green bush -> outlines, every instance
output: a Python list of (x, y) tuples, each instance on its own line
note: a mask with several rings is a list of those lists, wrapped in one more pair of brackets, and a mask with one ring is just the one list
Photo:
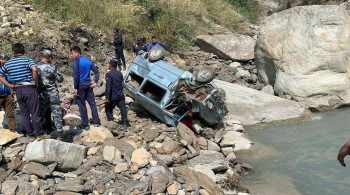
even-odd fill
[[(240, 6), (246, 6), (241, 10), (245, 15), (249, 15), (249, 18), (254, 19), (253, 9), (252, 4), (245, 4), (237, 0), (184, 0), (180, 1), (176, 0), (125, 0), (123, 1), (109, 0), (26, 0), (27, 2), (43, 12), (51, 18), (67, 22), (79, 23), (83, 23), (95, 29), (112, 34), (112, 29), (116, 26), (120, 27), (126, 43), (125, 45), (130, 48), (136, 36), (140, 35), (148, 38), (155, 35), (171, 49), (175, 49), (194, 44), (195, 34), (204, 33), (201, 31), (207, 31), (211, 26), (203, 20), (204, 16), (218, 24), (223, 25), (233, 31), (237, 29), (240, 22), (234, 15), (232, 11)], [(250, 2), (254, 0), (247, 0)]]
[(256, 22), (258, 18), (260, 11), (258, 2), (255, 0), (228, 0), (237, 10), (241, 12), (242, 15), (246, 17), (250, 20), (254, 22)]

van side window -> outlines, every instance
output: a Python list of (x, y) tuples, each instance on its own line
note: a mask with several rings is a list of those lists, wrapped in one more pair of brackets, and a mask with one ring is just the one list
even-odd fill
[(166, 91), (158, 86), (152, 83), (153, 82), (146, 81), (146, 82), (142, 89), (141, 88), (141, 93), (148, 97), (154, 101), (158, 103), (160, 103), (166, 93)]
[(132, 72), (130, 72), (130, 73), (127, 80), (128, 81), (128, 85), (129, 85), (136, 90), (138, 90), (139, 87), (142, 83), (144, 79), (145, 78), (143, 78)]

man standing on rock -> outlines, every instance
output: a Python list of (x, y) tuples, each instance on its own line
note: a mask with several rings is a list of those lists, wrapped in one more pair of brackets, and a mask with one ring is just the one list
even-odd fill
[[(77, 46), (70, 49), (72, 59), (73, 59), (72, 65), (73, 69), (73, 74), (74, 86), (75, 94), (79, 109), (82, 123), (79, 128), (87, 130), (89, 129), (88, 122), (88, 117), (86, 105), (85, 101), (87, 101), (90, 107), (92, 115), (92, 121), (97, 128), (100, 124), (100, 120), (98, 114), (94, 96), (93, 89), (96, 86), (99, 79), (99, 72), (95, 65), (88, 59), (81, 55), (81, 49)], [(94, 71), (94, 81), (91, 81), (90, 76), (90, 71)]]
[(125, 101), (125, 97), (123, 91), (122, 80), (123, 82), (123, 76), (121, 72), (116, 69), (118, 62), (114, 60), (110, 60), (109, 64), (108, 65), (108, 69), (110, 70), (106, 75), (106, 90), (105, 94), (106, 98), (106, 104), (105, 108), (106, 114), (108, 121), (112, 121), (114, 120), (113, 115), (113, 110), (117, 105), (120, 110), (121, 116), (121, 120), (117, 122), (122, 125), (125, 130), (129, 125), (129, 123), (127, 117), (127, 111)]
[(37, 65), (39, 77), (39, 85), (38, 89), (39, 95), (40, 105), (42, 117), (44, 121), (43, 127), (47, 130), (52, 130), (52, 125), (51, 114), (53, 119), (54, 124), (59, 137), (60, 137), (63, 132), (62, 128), (63, 126), (62, 114), (62, 110), (60, 106), (60, 101), (59, 94), (56, 82), (63, 82), (64, 78), (59, 72), (57, 68), (51, 63), (52, 59), (52, 52), (46, 49), (41, 52), (41, 60)]
[[(27, 136), (36, 136), (38, 140), (49, 138), (45, 133), (40, 123), (41, 123), (40, 108), (38, 96), (36, 89), (38, 85), (38, 71), (36, 66), (33, 60), (23, 55), (25, 52), (24, 46), (18, 42), (12, 46), (13, 54), (13, 58), (6, 62), (7, 63), (0, 68), (0, 82), (11, 88), (16, 90), (17, 101), (18, 101), (21, 113), (22, 123), (26, 131)], [(11, 85), (4, 77), (9, 74), (11, 81)]]
[[(13, 97), (11, 93), (11, 89), (8, 87), (2, 84), (0, 84), (0, 106), (4, 108), (6, 117), (7, 124), (10, 131), (15, 132), (16, 127), (15, 120), (14, 110), (13, 101)], [(1, 55), (0, 56), (0, 68), (9, 60), (10, 60), (9, 56), (7, 54), (3, 54)], [(11, 81), (9, 75), (5, 76), (5, 79), (9, 82)]]
[(110, 42), (113, 44), (114, 44), (115, 48), (116, 59), (118, 62), (118, 66), (120, 71), (122, 70), (121, 65), (121, 60), (123, 64), (123, 70), (126, 70), (126, 63), (123, 51), (123, 47), (122, 36), (119, 32), (119, 28), (117, 27), (115, 27), (114, 30), (114, 40)]

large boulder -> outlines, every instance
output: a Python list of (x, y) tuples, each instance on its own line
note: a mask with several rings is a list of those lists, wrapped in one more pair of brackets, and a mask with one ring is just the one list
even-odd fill
[(324, 6), (311, 6), (295, 7), (272, 15), (264, 19), (263, 23), (260, 30), (260, 34), (255, 53), (256, 63), (260, 80), (267, 84), (274, 86), (275, 92), (281, 96), (287, 95), (291, 96), (294, 100), (305, 102), (308, 107), (319, 110), (338, 107), (339, 106), (349, 104), (350, 100), (349, 92), (350, 50), (350, 18), (348, 13), (343, 7), (334, 5)]
[(248, 60), (254, 59), (254, 54), (255, 40), (248, 36), (237, 34), (224, 34), (220, 35), (203, 35), (197, 36), (196, 43), (201, 49), (207, 52), (215, 54), (222, 59), (231, 60), (247, 61)]
[(47, 164), (58, 162), (58, 168), (63, 171), (68, 171), (77, 169), (81, 164), (85, 156), (86, 147), (81, 145), (73, 144), (51, 139), (47, 139), (40, 141), (36, 141), (29, 143), (25, 151), (25, 159), (36, 162)]
[(228, 115), (235, 119), (239, 121), (244, 125), (253, 125), (263, 123), (270, 123), (278, 121), (283, 121), (287, 120), (300, 118), (308, 116), (310, 113), (303, 104), (293, 101), (281, 98), (259, 91), (246, 87), (236, 84), (225, 82), (226, 81), (215, 80), (214, 83), (220, 88), (224, 89), (226, 93), (226, 101), (229, 112)]

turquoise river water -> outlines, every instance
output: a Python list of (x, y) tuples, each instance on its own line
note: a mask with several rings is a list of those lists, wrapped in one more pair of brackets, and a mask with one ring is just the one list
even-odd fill
[(336, 158), (340, 147), (347, 141), (350, 140), (350, 108), (344, 108), (325, 112), (316, 113), (311, 121), (304, 122), (297, 124), (292, 124), (272, 126), (261, 129), (248, 129), (248, 135), (252, 141), (258, 143), (254, 147), (258, 154), (242, 157), (247, 162), (255, 167), (255, 172), (243, 178), (241, 182), (243, 186), (247, 187), (252, 194), (313, 194), (321, 195), (326, 194), (350, 194), (350, 157), (346, 157), (347, 168), (341, 167)]

